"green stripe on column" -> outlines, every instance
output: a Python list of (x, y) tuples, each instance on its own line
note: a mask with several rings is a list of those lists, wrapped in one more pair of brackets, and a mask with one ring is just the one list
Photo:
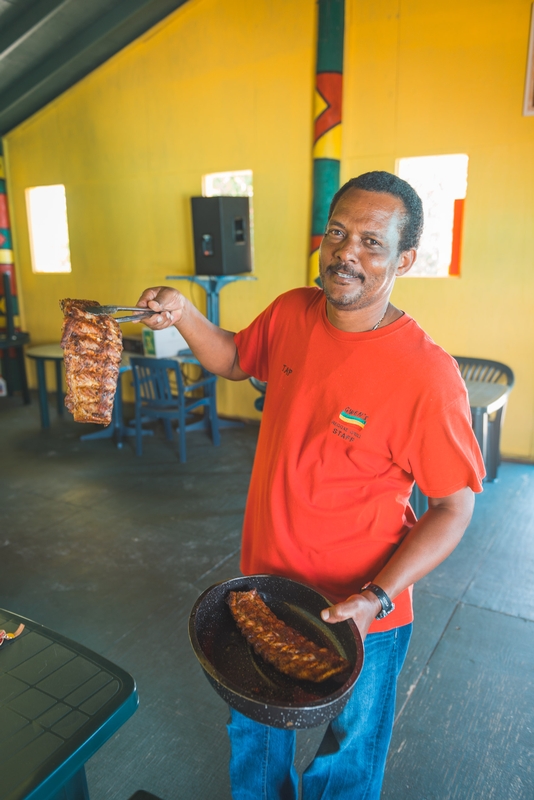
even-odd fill
[(318, 0), (318, 14), (319, 18), (318, 25), (317, 62), (316, 72), (343, 72), (344, 11), (344, 0)]
[(314, 191), (312, 211), (312, 235), (323, 235), (328, 219), (328, 211), (331, 200), (333, 196), (339, 187), (340, 163), (338, 160), (316, 159), (313, 164), (313, 177)]
[[(342, 78), (337, 81), (327, 80), (325, 73), (336, 73), (342, 76), (343, 70), (344, 36), (344, 0), (318, 0), (318, 14), (316, 76), (324, 75), (323, 79), (316, 80), (316, 90), (326, 102), (331, 115), (335, 109), (335, 116), (340, 119), (329, 120), (329, 125), (316, 125), (314, 119), (314, 154), (325, 156), (337, 155), (337, 145), (334, 152), (327, 150), (320, 153), (317, 148), (322, 136), (329, 136), (333, 127), (341, 124), (341, 94)], [(318, 252), (317, 248), (318, 236), (323, 234), (328, 218), (328, 210), (332, 198), (339, 187), (340, 173), (340, 160), (328, 157), (313, 158), (313, 185), (311, 235), (308, 277), (311, 286), (316, 282), (318, 269)], [(319, 86), (323, 86), (323, 94), (320, 90)], [(337, 143), (341, 141), (338, 136)]]

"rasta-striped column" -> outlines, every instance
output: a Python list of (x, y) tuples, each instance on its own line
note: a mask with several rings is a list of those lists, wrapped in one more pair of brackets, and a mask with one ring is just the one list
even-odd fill
[(309, 264), (309, 284), (313, 285), (319, 274), (319, 248), (328, 218), (328, 209), (332, 198), (339, 187), (341, 151), (342, 91), (344, 37), (344, 0), (318, 0), (318, 22), (317, 55), (314, 112), (313, 182), (311, 241)]
[(3, 296), (3, 282), (2, 275), (5, 273), (9, 274), (11, 283), (11, 291), (13, 298), (14, 314), (18, 313), (13, 257), (12, 243), (7, 200), (3, 158), (0, 149), (0, 329), (6, 326), (5, 302)]

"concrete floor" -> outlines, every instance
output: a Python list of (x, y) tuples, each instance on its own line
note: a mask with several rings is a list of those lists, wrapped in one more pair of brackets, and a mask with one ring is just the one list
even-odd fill
[[(187, 634), (188, 615), (201, 589), (238, 574), (240, 529), (258, 427), (223, 430), (221, 447), (215, 449), (202, 432), (188, 435), (188, 462), (183, 466), (160, 430), (145, 442), (144, 456), (136, 458), (130, 441), (119, 451), (111, 440), (80, 442), (80, 435), (94, 428), (57, 417), (51, 402), (51, 429), (41, 431), (37, 404), (26, 407), (16, 398), (0, 398), (0, 607), (27, 616), (82, 643), (130, 671), (139, 685), (140, 709), (86, 766), (91, 800), (125, 800), (142, 788), (166, 800), (228, 800), (230, 793), (227, 775), (226, 706), (206, 681), (191, 650)], [(526, 800), (534, 799), (534, 466), (503, 463), (498, 480), (478, 498), (474, 520), (454, 555), (415, 588), (416, 624), (408, 659), (400, 681), (397, 718), (382, 800)], [(298, 768), (308, 763), (321, 730), (299, 733)]]

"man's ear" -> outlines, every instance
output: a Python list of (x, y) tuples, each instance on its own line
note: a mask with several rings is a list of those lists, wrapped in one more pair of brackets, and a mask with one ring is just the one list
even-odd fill
[(396, 270), (396, 276), (402, 276), (406, 274), (411, 268), (416, 260), (417, 254), (417, 250), (414, 248), (402, 252), (399, 259), (399, 264)]

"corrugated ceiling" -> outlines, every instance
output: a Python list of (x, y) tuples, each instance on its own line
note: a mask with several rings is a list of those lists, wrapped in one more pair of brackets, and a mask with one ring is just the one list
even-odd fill
[(0, 0), (0, 137), (29, 117), (184, 3), (187, 0)]

